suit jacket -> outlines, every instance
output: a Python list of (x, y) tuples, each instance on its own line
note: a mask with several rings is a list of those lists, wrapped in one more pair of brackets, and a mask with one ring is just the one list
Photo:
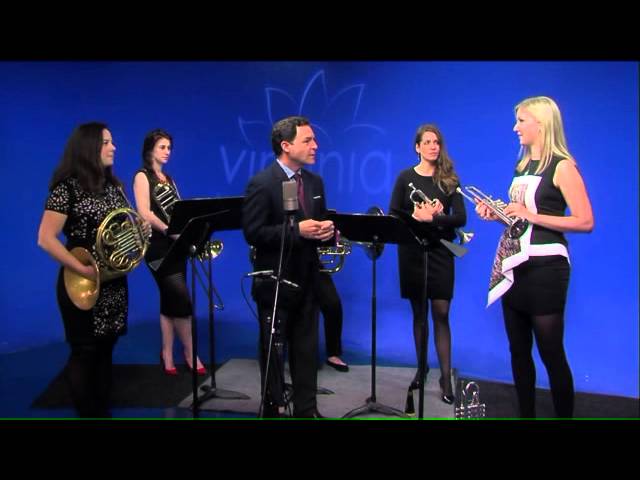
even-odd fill
[[(282, 182), (289, 179), (279, 164), (275, 162), (257, 174), (250, 180), (246, 190), (243, 208), (243, 231), (246, 241), (257, 249), (254, 264), (254, 270), (272, 270), (277, 273), (283, 223), (286, 219), (283, 205)], [(310, 217), (306, 217), (301, 206), (295, 214), (295, 221), (292, 228), (287, 227), (282, 268), (282, 278), (298, 284), (301, 289), (295, 289), (281, 284), (279, 304), (284, 307), (298, 307), (304, 291), (309, 288), (313, 280), (313, 273), (318, 271), (320, 264), (317, 252), (319, 242), (306, 239), (300, 236), (298, 222), (308, 218), (316, 220), (325, 220), (327, 213), (323, 181), (320, 176), (305, 170), (301, 170), (304, 187), (305, 201)], [(273, 304), (275, 282), (267, 279), (254, 278), (252, 294), (257, 303)]]

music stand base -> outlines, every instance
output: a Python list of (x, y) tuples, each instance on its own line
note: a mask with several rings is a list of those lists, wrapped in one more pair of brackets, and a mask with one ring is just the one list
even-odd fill
[(369, 398), (367, 398), (365, 405), (356, 408), (345, 414), (342, 418), (350, 418), (366, 413), (380, 413), (391, 416), (397, 416), (403, 418), (411, 418), (406, 413), (400, 410), (382, 404)]
[(213, 388), (208, 385), (204, 385), (200, 387), (201, 391), (207, 392), (206, 394), (199, 398), (199, 402), (201, 403), (211, 398), (232, 399), (238, 399), (247, 400), (252, 398), (244, 393), (234, 391), (217, 388)]
[[(318, 386), (316, 392), (317, 395), (331, 395), (335, 394), (335, 392), (329, 389), (322, 387)], [(293, 390), (292, 384), (290, 383), (285, 383), (285, 395), (289, 398), (291, 397)]]
[(320, 395), (331, 395), (335, 394), (335, 392), (329, 389), (322, 387), (317, 387), (317, 394)]

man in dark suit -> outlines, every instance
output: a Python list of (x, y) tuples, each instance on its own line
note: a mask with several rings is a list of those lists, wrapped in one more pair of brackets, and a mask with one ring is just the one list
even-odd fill
[[(314, 295), (314, 274), (320, 267), (317, 249), (318, 243), (331, 239), (334, 235), (333, 222), (324, 219), (327, 213), (323, 182), (321, 177), (301, 167), (314, 164), (318, 145), (308, 119), (295, 116), (282, 119), (273, 125), (271, 139), (276, 161), (252, 178), (247, 187), (243, 209), (243, 233), (248, 243), (255, 248), (254, 270), (259, 271), (272, 271), (277, 274), (279, 265), (281, 243), (284, 238), (281, 278), (288, 281), (280, 284), (274, 325), (274, 332), (262, 412), (262, 417), (280, 417), (284, 412), (284, 347), (287, 342), (293, 393), (293, 416), (300, 418), (321, 418), (316, 405), (318, 333), (317, 317), (314, 313), (316, 302)], [(260, 327), (261, 355), (261, 377), (263, 386), (271, 334), (276, 282), (268, 277), (254, 277), (252, 295), (257, 304)], [(283, 203), (283, 182), (296, 179), (299, 209), (288, 214)]]

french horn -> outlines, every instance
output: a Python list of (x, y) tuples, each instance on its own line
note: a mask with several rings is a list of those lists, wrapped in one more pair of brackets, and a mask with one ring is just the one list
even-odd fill
[(157, 183), (152, 192), (152, 197), (168, 221), (170, 221), (173, 206), (180, 198), (176, 188), (175, 194), (173, 188), (167, 183)]
[(149, 244), (149, 234), (150, 230), (144, 227), (144, 220), (133, 208), (119, 208), (109, 213), (101, 223), (98, 229), (96, 237), (95, 248), (98, 258), (104, 267), (100, 268), (98, 263), (87, 249), (80, 247), (74, 248), (69, 252), (84, 265), (91, 265), (95, 272), (95, 281), (88, 279), (68, 268), (64, 267), (63, 274), (65, 288), (70, 299), (75, 306), (82, 310), (90, 310), (95, 304), (98, 298), (101, 284), (125, 275), (138, 266), (143, 259)]

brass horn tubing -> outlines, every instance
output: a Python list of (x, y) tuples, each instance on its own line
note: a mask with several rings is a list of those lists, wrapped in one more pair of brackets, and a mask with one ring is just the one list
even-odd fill
[(136, 235), (132, 231), (133, 228), (137, 228), (141, 237), (143, 237), (143, 232), (141, 227), (135, 219), (128, 215), (128, 218), (120, 223), (114, 223), (102, 232), (102, 237), (105, 244), (110, 246), (117, 244), (127, 235)]
[[(141, 250), (145, 248), (139, 244), (138, 238), (132, 230), (126, 230), (118, 239), (117, 247), (109, 256), (110, 262), (125, 270), (131, 269), (134, 262), (128, 260), (128, 256), (127, 254), (132, 252), (136, 249)], [(129, 261), (122, 261), (127, 260)]]
[(161, 190), (156, 196), (156, 198), (161, 199), (171, 194), (172, 193), (170, 188), (168, 187), (161, 187), (157, 189), (160, 190)]
[(171, 206), (176, 202), (175, 198), (166, 198), (168, 199), (163, 199), (159, 200), (161, 208), (165, 209)]
[(136, 236), (135, 232), (129, 230), (124, 232), (118, 236), (117, 248), (115, 249), (114, 253), (120, 253), (124, 251), (128, 251), (132, 249), (130, 247), (134, 245), (140, 248), (138, 241), (138, 237)]
[(171, 191), (167, 191), (162, 193), (161, 193), (156, 197), (161, 207), (166, 208), (166, 206), (173, 204), (176, 200)]
[(486, 194), (476, 187), (474, 186), (468, 186), (464, 188), (469, 192), (477, 198), (487, 204), (497, 209), (501, 212), (506, 206), (504, 202), (499, 199), (493, 199), (492, 196)]

